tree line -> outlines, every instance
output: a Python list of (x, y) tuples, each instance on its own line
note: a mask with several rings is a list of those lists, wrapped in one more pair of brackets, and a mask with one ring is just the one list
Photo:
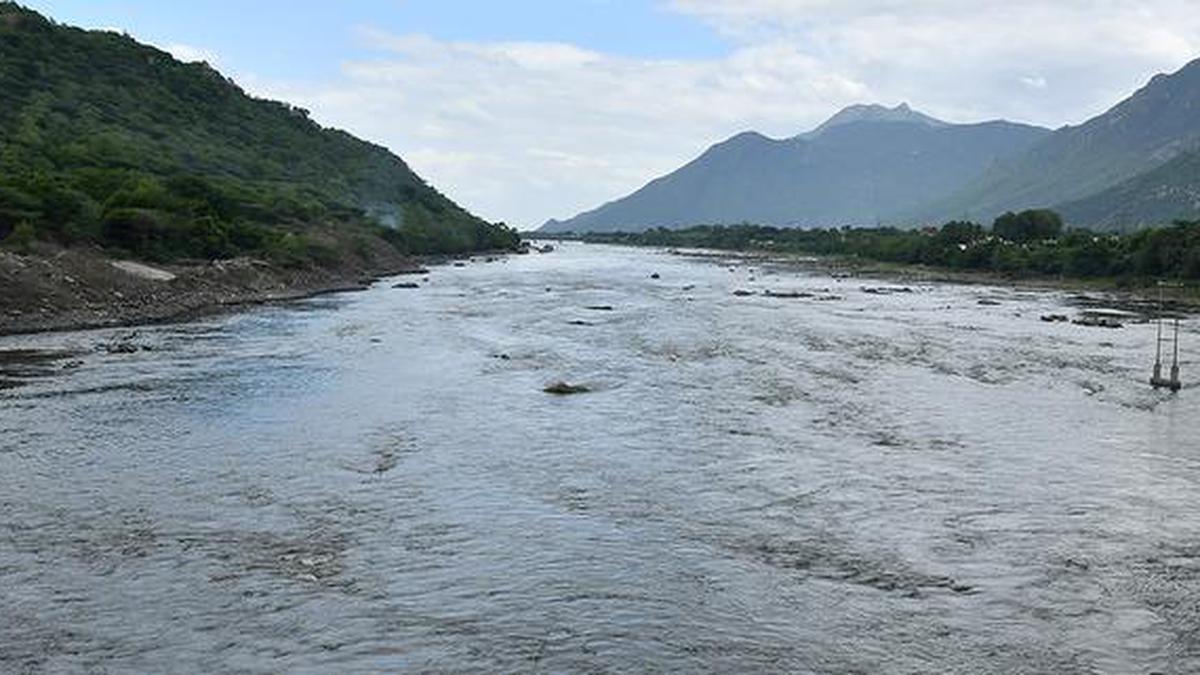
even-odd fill
[(1001, 273), (1012, 276), (1058, 276), (1085, 278), (1200, 280), (1200, 221), (1180, 221), (1168, 226), (1147, 228), (1123, 235), (1065, 228), (1059, 214), (1048, 210), (1032, 210), (1005, 214), (996, 219), (990, 228), (974, 222), (957, 221), (923, 229), (869, 228), (792, 229), (746, 224), (729, 226), (706, 225), (677, 230), (661, 228), (638, 233), (599, 233), (563, 236), (587, 241), (631, 245), (844, 256), (882, 262)]

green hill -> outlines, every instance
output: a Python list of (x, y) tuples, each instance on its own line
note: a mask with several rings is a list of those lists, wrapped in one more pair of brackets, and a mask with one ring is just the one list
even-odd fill
[(399, 158), (384, 149), (312, 122), (306, 111), (281, 103), (253, 98), (208, 65), (181, 63), (162, 51), (112, 32), (86, 31), (57, 24), (14, 3), (0, 2), (0, 238), (17, 234), (66, 244), (93, 243), (154, 259), (226, 257), (245, 253), (264, 254), (300, 263), (337, 253), (353, 238), (380, 236), (404, 253), (445, 253), (514, 246), (518, 237), (510, 228), (481, 221), (430, 187)]

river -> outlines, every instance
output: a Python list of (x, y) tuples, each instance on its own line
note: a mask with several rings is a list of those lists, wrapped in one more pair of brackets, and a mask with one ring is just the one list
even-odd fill
[[(10, 374), (0, 392), (0, 672), (444, 672), (1183, 673), (1200, 671), (1200, 401), (1191, 387), (1174, 396), (1147, 387), (1155, 328), (1137, 323), (1118, 330), (1042, 322), (1041, 314), (1074, 313), (1067, 293), (941, 284), (896, 288), (896, 282), (833, 278), (818, 271), (670, 255), (663, 251), (566, 244), (553, 253), (435, 268), (420, 289), (398, 289), (388, 280), (366, 290), (172, 325), (0, 338)], [(1198, 326), (1184, 323), (1184, 377), (1200, 374), (1191, 352)], [(541, 392), (555, 380), (587, 385), (591, 393), (562, 397)], [(735, 297), (740, 289), (811, 292), (812, 298)]]

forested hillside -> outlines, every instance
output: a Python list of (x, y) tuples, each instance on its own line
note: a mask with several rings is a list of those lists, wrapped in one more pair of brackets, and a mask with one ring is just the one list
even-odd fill
[(222, 257), (257, 252), (300, 264), (338, 244), (315, 234), (333, 232), (343, 244), (347, 236), (382, 237), (405, 253), (455, 252), (515, 246), (518, 237), (511, 229), (479, 220), (423, 182), (402, 160), (384, 149), (312, 122), (305, 111), (283, 103), (254, 99), (205, 63), (183, 64), (164, 52), (115, 33), (82, 30), (60, 25), (13, 3), (0, 3), (0, 238), (55, 240), (61, 244), (94, 243), (153, 259)]

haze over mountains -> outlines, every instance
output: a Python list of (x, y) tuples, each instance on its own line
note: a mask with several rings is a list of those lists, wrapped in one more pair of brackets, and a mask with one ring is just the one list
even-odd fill
[(907, 107), (851, 106), (810, 132), (777, 141), (749, 131), (718, 144), (677, 171), (657, 179), (632, 194), (565, 221), (548, 221), (542, 231), (638, 231), (652, 228), (748, 222), (767, 225), (809, 227), (939, 224), (955, 218), (989, 222), (1003, 211), (1045, 207), (1060, 209), (1071, 224), (1116, 229), (1200, 215), (1200, 63), (1198, 59), (1172, 75), (1157, 75), (1146, 86), (1105, 113), (1078, 126), (1067, 126), (1055, 131), (1004, 121), (952, 125)]

